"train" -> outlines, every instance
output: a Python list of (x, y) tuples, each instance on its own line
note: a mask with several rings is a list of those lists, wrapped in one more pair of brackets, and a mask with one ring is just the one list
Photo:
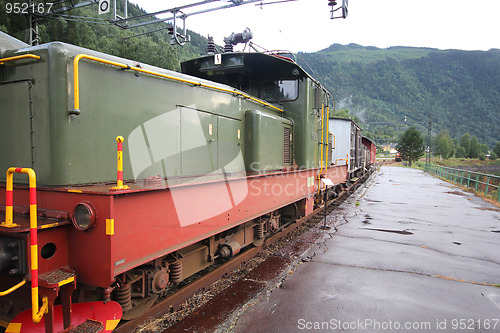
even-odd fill
[(334, 196), (349, 182), (367, 172), (374, 163), (374, 142), (363, 137), (360, 127), (349, 120), (348, 133), (333, 130), (334, 99), (329, 91), (296, 63), (290, 55), (279, 52), (237, 52), (213, 53), (181, 63), (182, 73), (168, 70), (60, 42), (31, 46), (0, 32), (0, 209), (5, 219), (0, 225), (0, 323), (10, 332), (55, 332), (85, 327), (87, 332), (112, 331), (121, 320), (131, 320), (148, 308), (170, 289), (215, 263), (230, 259), (246, 248), (261, 245), (265, 238), (322, 205), (325, 191)]

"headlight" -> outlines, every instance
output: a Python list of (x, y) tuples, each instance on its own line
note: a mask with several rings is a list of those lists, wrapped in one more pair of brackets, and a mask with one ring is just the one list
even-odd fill
[(95, 210), (92, 205), (88, 202), (80, 202), (75, 208), (72, 220), (73, 223), (76, 228), (83, 231), (88, 230), (92, 228), (95, 222), (96, 218), (96, 214)]

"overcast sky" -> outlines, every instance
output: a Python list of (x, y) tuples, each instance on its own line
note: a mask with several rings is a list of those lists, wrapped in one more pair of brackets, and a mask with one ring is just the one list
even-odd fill
[[(335, 43), (346, 44), (352, 43), (383, 48), (394, 46), (406, 46), (427, 47), (443, 49), (486, 50), (493, 48), (500, 48), (500, 0), (349, 0), (349, 15), (347, 19), (330, 20), (328, 0), (298, 0), (284, 3), (263, 6), (262, 9), (254, 4), (249, 4), (229, 9), (188, 17), (186, 21), (187, 28), (205, 36), (209, 35), (214, 36), (216, 44), (222, 45), (224, 37), (234, 32), (240, 32), (248, 26), (254, 33), (253, 42), (270, 50), (283, 49), (293, 51), (315, 52)], [(141, 7), (149, 12), (157, 11), (195, 2), (194, 0), (133, 0)], [(230, 1), (220, 0), (218, 4), (226, 4)], [(193, 12), (186, 9), (186, 13)]]

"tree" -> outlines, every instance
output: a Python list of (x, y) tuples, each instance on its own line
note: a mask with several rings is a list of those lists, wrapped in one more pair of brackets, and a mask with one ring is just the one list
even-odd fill
[(465, 154), (465, 150), (464, 147), (461, 146), (457, 147), (457, 148), (455, 152), (455, 157), (460, 158), (464, 158), (466, 153)]
[(336, 111), (334, 115), (336, 118), (340, 118), (349, 119), (353, 120), (355, 123), (360, 124), (360, 119), (356, 116), (354, 116), (350, 114), (350, 110), (346, 108), (345, 108), (338, 111)]
[(401, 154), (402, 159), (407, 160), (411, 167), (413, 161), (417, 161), (420, 157), (424, 155), (425, 148), (424, 147), (424, 139), (420, 132), (414, 127), (410, 127), (409, 129), (404, 132), (396, 146), (397, 151)]
[(470, 143), (469, 156), (467, 157), (473, 158), (477, 158), (480, 156), (481, 152), (481, 148), (478, 140), (476, 136), (472, 136)]
[(484, 144), (483, 144), (478, 145), (480, 146), (480, 152), (484, 153), (486, 156), (489, 152), (489, 148), (488, 145)]
[(463, 147), (464, 151), (464, 156), (462, 157), (469, 157), (470, 149), (470, 135), (467, 133), (466, 133), (461, 137), (460, 142), (460, 146)]
[(493, 149), (493, 152), (495, 152), (497, 156), (500, 156), (500, 141), (498, 142), (497, 142)]
[(454, 149), (454, 144), (452, 139), (448, 130), (443, 130), (436, 136), (434, 145), (435, 149), (435, 152), (439, 155), (444, 159), (447, 159), (453, 155)]

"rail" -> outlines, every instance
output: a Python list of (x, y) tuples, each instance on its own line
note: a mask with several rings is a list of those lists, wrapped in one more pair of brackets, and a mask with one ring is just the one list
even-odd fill
[(5, 63), (6, 62), (13, 61), (17, 60), (30, 58), (38, 60), (40, 59), (40, 56), (39, 56), (32, 54), (26, 54), (22, 55), (5, 58), (0, 59), (0, 65)]
[(158, 77), (170, 80), (184, 83), (228, 93), (248, 99), (280, 112), (283, 112), (283, 110), (268, 103), (253, 97), (240, 91), (223, 88), (207, 84), (197, 81), (190, 80), (147, 70), (137, 67), (132, 67), (129, 65), (92, 56), (84, 54), (80, 54), (75, 57), (73, 62), (74, 80), (74, 110), (70, 112), (76, 115), (80, 114), (79, 69), (79, 63), (81, 59), (86, 59), (101, 63), (106, 64), (124, 69), (131, 70)]
[(480, 192), (487, 196), (495, 198), (500, 202), (500, 176), (491, 175), (472, 171), (429, 164), (430, 165), (426, 165), (426, 172), (437, 177), (450, 182), (473, 189), (477, 192)]
[[(38, 278), (38, 245), (37, 222), (36, 174), (32, 168), (22, 168), (12, 167), (7, 170), (6, 177), (6, 220), (1, 226), (10, 228), (19, 226), (13, 222), (13, 177), (14, 173), (21, 173), (28, 174), (29, 178), (30, 215), (30, 246), (31, 270), (32, 318), (34, 323), (39, 323), (48, 308), (48, 299), (45, 295), (42, 300), (42, 308), (39, 307)], [(24, 285), (27, 282), (23, 281), (2, 293), (5, 295), (8, 294)]]

